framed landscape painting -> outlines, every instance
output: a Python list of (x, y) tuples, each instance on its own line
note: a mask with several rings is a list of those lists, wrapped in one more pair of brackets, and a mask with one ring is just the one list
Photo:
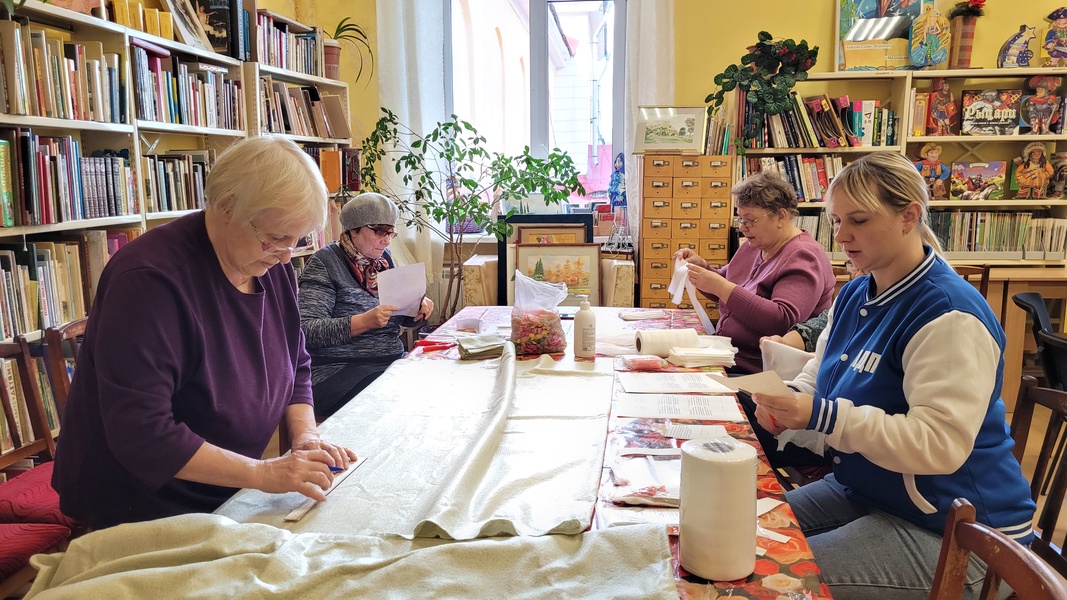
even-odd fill
[(600, 255), (601, 249), (599, 244), (517, 244), (515, 269), (532, 278), (553, 283), (565, 283), (568, 288), (568, 298), (560, 305), (578, 305), (577, 295), (587, 295), (591, 305), (600, 305)]
[(497, 220), (509, 222), (513, 227), (507, 238), (498, 240), (497, 252), (498, 258), (498, 302), (502, 305), (512, 305), (514, 300), (514, 278), (516, 245), (520, 242), (520, 230), (525, 227), (534, 227), (539, 229), (580, 227), (585, 230), (584, 236), (579, 236), (577, 243), (590, 243), (594, 241), (593, 217), (592, 213), (574, 214), (517, 214), (509, 216), (499, 216)]
[(706, 107), (667, 107), (641, 106), (639, 112), (636, 127), (636, 138), (634, 146), (634, 153), (655, 152), (675, 152), (689, 154), (700, 154), (704, 147), (703, 138), (705, 127)]

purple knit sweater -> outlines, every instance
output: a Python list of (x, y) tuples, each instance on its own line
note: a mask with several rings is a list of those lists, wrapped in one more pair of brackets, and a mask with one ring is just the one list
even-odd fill
[(739, 351), (735, 358), (738, 370), (746, 372), (759, 372), (763, 369), (759, 341), (764, 336), (785, 334), (793, 325), (817, 315), (831, 306), (835, 287), (835, 277), (825, 250), (805, 231), (785, 243), (773, 257), (765, 261), (760, 251), (746, 243), (741, 245), (734, 257), (718, 273), (737, 286), (727, 302), (719, 302), (720, 317), (717, 329), (719, 335), (730, 337)]

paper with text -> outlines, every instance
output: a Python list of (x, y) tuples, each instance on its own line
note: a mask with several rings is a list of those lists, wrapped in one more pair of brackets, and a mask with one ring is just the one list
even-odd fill
[(794, 393), (782, 380), (776, 372), (772, 371), (763, 372), (749, 375), (727, 377), (713, 374), (709, 376), (732, 391), (743, 390), (748, 392), (766, 394), (776, 396), (792, 397)]
[(614, 405), (614, 412), (618, 416), (653, 418), (686, 418), (712, 420), (741, 421), (745, 420), (733, 396), (682, 395), (678, 394), (642, 394), (620, 393)]
[(671, 438), (689, 440), (702, 440), (728, 437), (728, 433), (724, 427), (720, 425), (699, 425), (670, 423), (666, 429), (665, 435)]
[(417, 315), (426, 292), (426, 274), (424, 262), (396, 267), (378, 273), (377, 278), (379, 303), (383, 305), (391, 304), (400, 308), (392, 314), (413, 317)]
[(708, 374), (702, 373), (673, 373), (617, 372), (619, 381), (625, 391), (633, 393), (651, 393), (655, 394), (692, 392), (703, 393), (728, 393), (735, 391), (721, 382), (710, 378)]

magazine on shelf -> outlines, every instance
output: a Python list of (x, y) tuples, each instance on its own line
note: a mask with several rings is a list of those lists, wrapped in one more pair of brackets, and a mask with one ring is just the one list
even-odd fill
[(1001, 89), (999, 90), (964, 91), (962, 95), (962, 106), (961, 133), (965, 135), (1014, 135), (1019, 133), (1019, 121), (1018, 110), (1022, 89)]

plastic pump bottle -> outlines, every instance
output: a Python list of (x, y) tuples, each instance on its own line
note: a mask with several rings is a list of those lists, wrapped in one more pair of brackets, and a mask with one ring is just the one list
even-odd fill
[(593, 358), (596, 352), (596, 332), (595, 315), (590, 307), (587, 295), (580, 295), (580, 307), (574, 316), (573, 338), (574, 353), (576, 357)]

